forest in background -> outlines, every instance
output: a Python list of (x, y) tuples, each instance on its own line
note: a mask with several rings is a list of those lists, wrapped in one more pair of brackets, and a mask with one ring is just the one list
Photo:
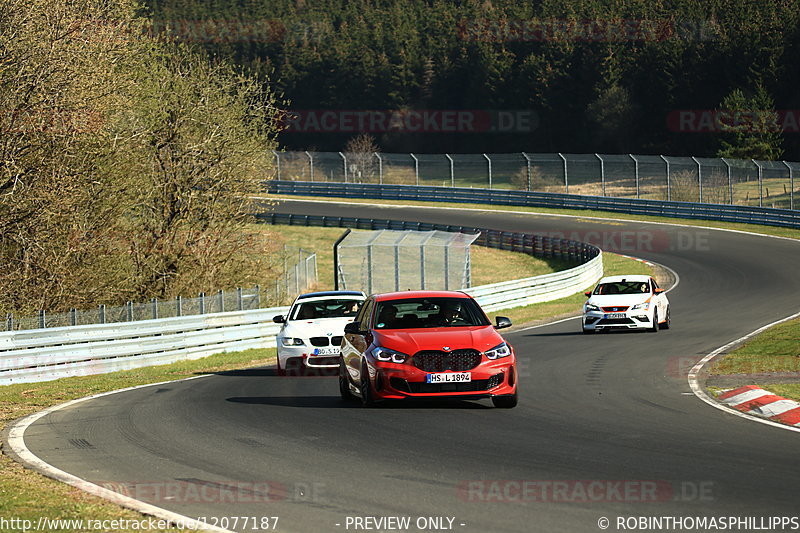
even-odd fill
[[(706, 156), (739, 154), (800, 160), (800, 133), (742, 126), (709, 133), (673, 131), (667, 119), (678, 110), (795, 110), (799, 108), (800, 7), (795, 0), (540, 0), (521, 2), (506, 0), (146, 0), (155, 33), (202, 44), (210, 53), (228, 58), (247, 71), (274, 82), (296, 110), (526, 110), (535, 112), (535, 129), (502, 133), (446, 133), (374, 132), (379, 147), (385, 152), (494, 152), (639, 153)], [(282, 146), (294, 150), (341, 150), (353, 133), (284, 133), (278, 138)], [(726, 142), (745, 149), (726, 151)]]

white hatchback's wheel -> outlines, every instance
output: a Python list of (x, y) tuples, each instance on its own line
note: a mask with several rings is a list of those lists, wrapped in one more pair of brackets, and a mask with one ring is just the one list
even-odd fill
[(670, 311), (670, 307), (668, 306), (667, 308), (665, 321), (660, 325), (660, 328), (665, 330), (670, 329), (671, 323)]
[(652, 327), (648, 330), (651, 332), (658, 332), (659, 330), (658, 317), (658, 312), (659, 311), (655, 310), (653, 316), (653, 322)]

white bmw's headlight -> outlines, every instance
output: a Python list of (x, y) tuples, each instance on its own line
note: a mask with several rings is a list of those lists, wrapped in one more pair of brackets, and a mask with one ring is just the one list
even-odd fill
[(511, 353), (511, 348), (505, 343), (503, 343), (491, 349), (484, 352), (487, 358), (493, 360), (509, 356)]
[(371, 351), (372, 355), (379, 361), (387, 362), (391, 362), (399, 364), (405, 362), (408, 357), (406, 354), (399, 352), (383, 347), (378, 346)]
[(644, 303), (637, 304), (631, 307), (631, 310), (648, 310), (650, 305), (649, 302), (642, 302)]
[(303, 346), (304, 344), (303, 340), (300, 338), (286, 337), (282, 337), (281, 340), (282, 345), (286, 347), (287, 346)]
[(600, 308), (594, 304), (586, 303), (584, 308), (585, 310), (585, 312), (596, 311), (600, 311)]

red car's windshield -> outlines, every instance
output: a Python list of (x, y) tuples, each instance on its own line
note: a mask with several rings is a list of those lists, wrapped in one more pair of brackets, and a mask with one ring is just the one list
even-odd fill
[(490, 324), (484, 314), (472, 299), (464, 298), (417, 298), (393, 300), (378, 302), (374, 329), (414, 329), (440, 327), (486, 326)]

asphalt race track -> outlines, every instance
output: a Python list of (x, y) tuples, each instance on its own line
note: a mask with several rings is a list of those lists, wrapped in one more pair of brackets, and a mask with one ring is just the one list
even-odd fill
[[(800, 434), (737, 418), (703, 403), (690, 392), (685, 372), (706, 353), (757, 328), (798, 311), (800, 242), (744, 234), (655, 224), (442, 209), (394, 208), (290, 201), (277, 206), (276, 211), (414, 220), (531, 232), (563, 232), (570, 238), (589, 237), (593, 242), (666, 265), (680, 275), (680, 284), (668, 294), (672, 305), (672, 329), (655, 333), (581, 335), (577, 319), (507, 334), (520, 359), (520, 405), (512, 410), (492, 409), (490, 401), (387, 405), (370, 410), (340, 401), (335, 377), (278, 377), (272, 368), (245, 370), (120, 393), (85, 402), (44, 417), (29, 428), (24, 439), (33, 453), (60, 469), (99, 484), (127, 488), (132, 495), (190, 517), (279, 517), (277, 531), (393, 531), (394, 522), (355, 522), (355, 517), (410, 517), (410, 527), (400, 531), (519, 532), (597, 532), (608, 517), (611, 531), (618, 531), (618, 517), (774, 517), (800, 515)], [(763, 523), (750, 521), (728, 531), (756, 530)], [(443, 523), (417, 519), (444, 516)], [(714, 530), (687, 526), (684, 531)]]

